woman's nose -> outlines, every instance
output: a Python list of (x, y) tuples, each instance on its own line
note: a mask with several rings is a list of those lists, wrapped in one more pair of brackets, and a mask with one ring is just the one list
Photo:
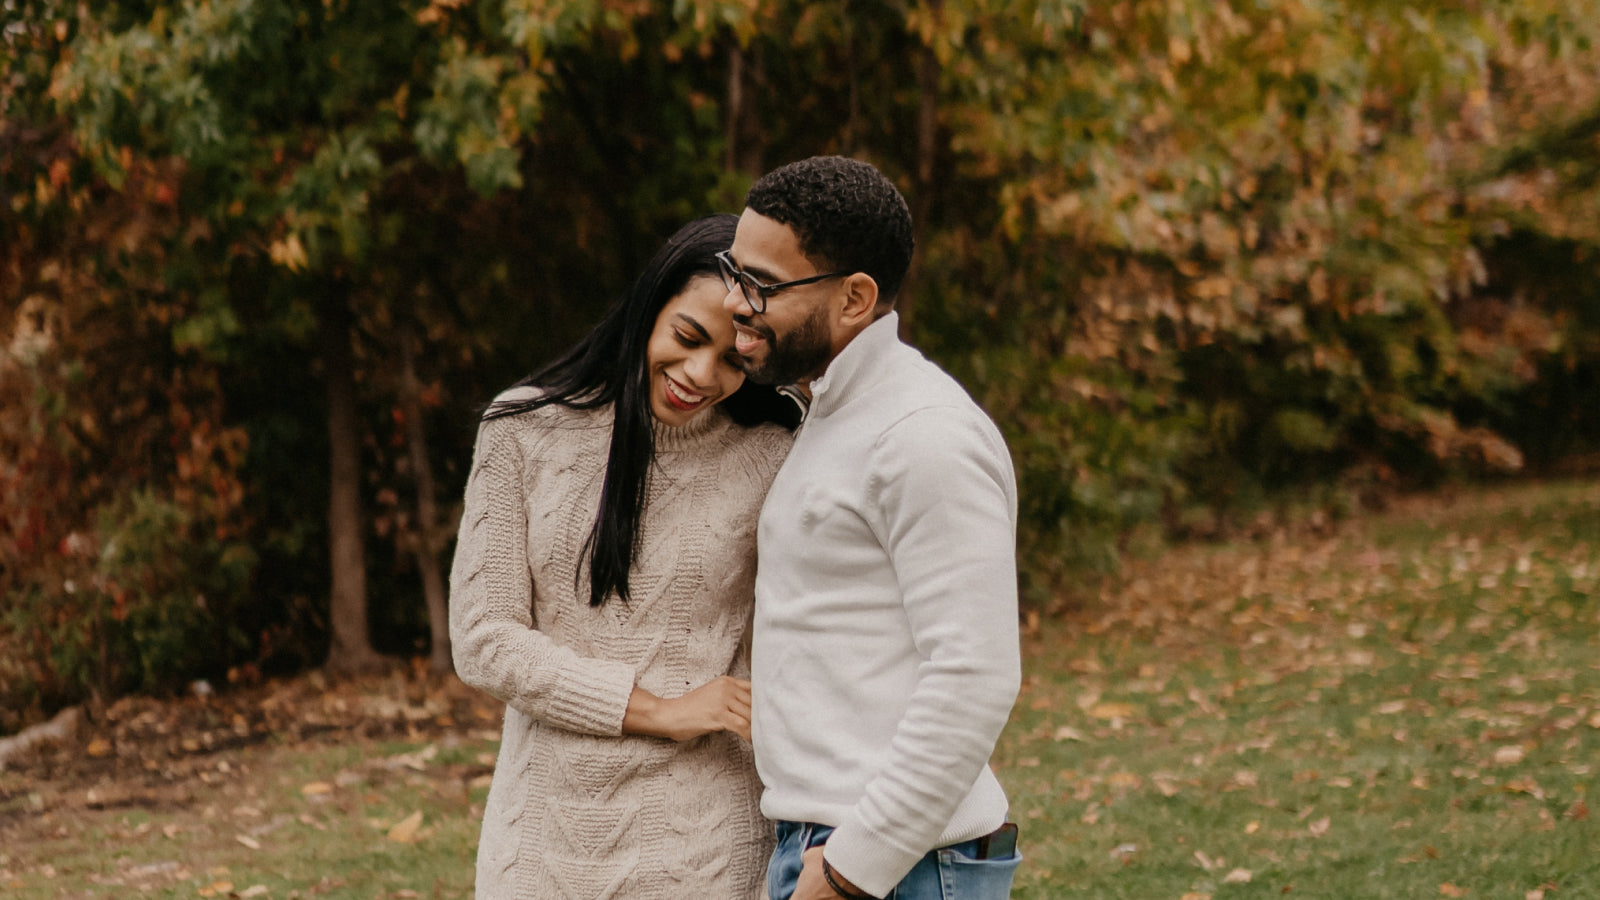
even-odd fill
[(713, 379), (715, 364), (715, 355), (708, 353), (696, 353), (689, 356), (685, 363), (685, 375), (691, 382), (691, 387), (702, 389), (709, 387)]

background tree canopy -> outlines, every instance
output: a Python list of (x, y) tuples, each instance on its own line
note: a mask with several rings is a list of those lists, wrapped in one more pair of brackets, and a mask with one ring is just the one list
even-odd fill
[(444, 667), (442, 570), (479, 404), (582, 334), (662, 238), (690, 216), (739, 209), (744, 189), (761, 171), (814, 152), (870, 159), (907, 193), (919, 227), (919, 251), (902, 310), (909, 337), (963, 381), (1008, 434), (1023, 488), (1022, 574), (1030, 603), (1045, 611), (1072, 598), (1063, 585), (1111, 569), (1130, 539), (1224, 529), (1290, 497), (1329, 508), (1409, 484), (1550, 466), (1600, 448), (1600, 6), (1586, 0), (1452, 3), (1355, 0), (1063, 2), (632, 0), (203, 0), (77, 4), (54, 0), (0, 1), (0, 626), (0, 730), (66, 702), (261, 667), (369, 664), (378, 654), (429, 652)]

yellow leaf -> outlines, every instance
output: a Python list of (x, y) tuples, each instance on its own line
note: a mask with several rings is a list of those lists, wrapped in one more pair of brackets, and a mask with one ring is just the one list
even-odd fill
[(418, 809), (395, 825), (388, 831), (387, 838), (392, 841), (402, 843), (409, 843), (414, 841), (423, 819), (423, 813)]
[(1180, 900), (1211, 900), (1212, 894), (1197, 892), (1187, 892), (1181, 896)]
[(1235, 868), (1228, 873), (1223, 879), (1223, 883), (1247, 883), (1251, 882), (1253, 875), (1251, 871), (1243, 868)]
[(325, 795), (333, 792), (333, 786), (326, 782), (317, 781), (305, 784), (300, 790), (303, 796)]
[(1104, 702), (1093, 705), (1088, 711), (1091, 716), (1102, 719), (1130, 718), (1134, 716), (1135, 710), (1131, 704), (1123, 702)]
[(1449, 882), (1444, 882), (1439, 887), (1440, 895), (1445, 897), (1458, 898), (1467, 896), (1469, 892), (1467, 889), (1459, 887)]

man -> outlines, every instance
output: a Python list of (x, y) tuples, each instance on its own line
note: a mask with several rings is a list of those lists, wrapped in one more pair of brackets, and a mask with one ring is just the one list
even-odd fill
[(869, 164), (838, 157), (816, 157), (783, 167), (758, 180), (749, 193), (733, 245), (721, 258), (743, 366), (759, 382), (794, 385), (811, 399), (807, 417), (763, 507), (758, 529), (757, 607), (753, 640), (753, 733), (765, 815), (778, 822), (779, 845), (768, 869), (772, 900), (831, 898), (1006, 898), (1018, 860), (1004, 792), (986, 764), (1020, 687), (1015, 562), (1016, 491), (1009, 455), (995, 426), (953, 379), (899, 339), (893, 303), (914, 249), (909, 209), (894, 185)]

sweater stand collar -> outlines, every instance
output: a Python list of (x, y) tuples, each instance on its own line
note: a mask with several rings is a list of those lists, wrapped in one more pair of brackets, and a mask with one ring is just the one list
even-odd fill
[(858, 334), (831, 362), (822, 376), (813, 381), (811, 386), (812, 400), (808, 418), (827, 415), (869, 387), (875, 370), (880, 363), (883, 355), (900, 342), (898, 335), (898, 313), (891, 311)]

